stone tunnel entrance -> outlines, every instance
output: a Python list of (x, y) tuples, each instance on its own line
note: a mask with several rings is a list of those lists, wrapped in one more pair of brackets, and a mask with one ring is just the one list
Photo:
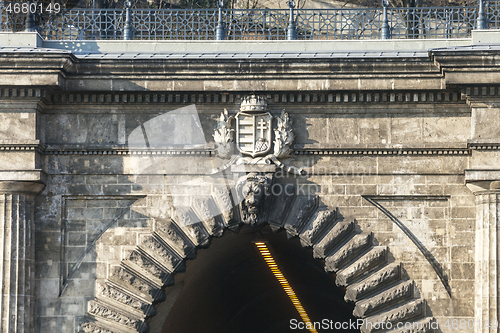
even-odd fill
[[(272, 233), (270, 226), (266, 227), (258, 231), (245, 226), (237, 233), (228, 230), (222, 238), (214, 238), (209, 248), (199, 251), (196, 259), (186, 262), (186, 272), (175, 275), (175, 285), (166, 289), (167, 301), (157, 306), (158, 314), (150, 321), (151, 333), (183, 333), (194, 332), (217, 333), (255, 333), (310, 332), (306, 329), (298, 330), (298, 323), (303, 323), (300, 316), (280, 284), (264, 261), (255, 244), (256, 241), (265, 241), (277, 264), (295, 292), (312, 322), (328, 321), (328, 325), (352, 321), (356, 323), (356, 319), (352, 314), (354, 305), (344, 301), (345, 291), (335, 285), (335, 275), (324, 271), (324, 262), (313, 258), (311, 248), (303, 248), (297, 238), (288, 239), (285, 232)], [(349, 329), (341, 332), (359, 332), (359, 330)], [(324, 331), (318, 326), (318, 332)], [(326, 329), (330, 332), (335, 330)]]

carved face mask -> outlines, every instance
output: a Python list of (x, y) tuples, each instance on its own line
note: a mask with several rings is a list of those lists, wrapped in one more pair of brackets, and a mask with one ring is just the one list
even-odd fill
[(243, 188), (243, 189), (242, 193), (244, 197), (247, 204), (251, 206), (258, 206), (262, 200), (264, 192), (263, 189), (263, 185), (256, 182), (251, 181), (246, 184)]

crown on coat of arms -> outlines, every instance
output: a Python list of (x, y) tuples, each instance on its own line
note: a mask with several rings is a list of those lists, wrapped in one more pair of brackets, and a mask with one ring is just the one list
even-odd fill
[(266, 99), (260, 96), (252, 95), (253, 96), (244, 97), (241, 102), (240, 111), (247, 112), (266, 112), (268, 108), (268, 105)]

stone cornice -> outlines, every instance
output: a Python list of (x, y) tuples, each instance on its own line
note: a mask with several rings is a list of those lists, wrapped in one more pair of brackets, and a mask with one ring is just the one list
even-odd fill
[(500, 140), (496, 139), (476, 139), (474, 140), (469, 140), (468, 142), (468, 146), (473, 150), (499, 150), (500, 148)]
[(465, 170), (465, 179), (467, 183), (471, 182), (482, 181), (495, 181), (500, 180), (500, 170), (494, 169), (469, 169)]
[(239, 73), (246, 74), (250, 71), (255, 74), (293, 76), (297, 75), (309, 77), (324, 74), (341, 74), (345, 76), (349, 75), (370, 74), (408, 75), (413, 74), (441, 74), (428, 57), (390, 57), (352, 58), (347, 56), (334, 58), (306, 58), (296, 57), (262, 58), (249, 57), (241, 58), (215, 58), (210, 59), (188, 56), (172, 59), (156, 59), (148, 58), (122, 59), (109, 53), (107, 57), (101, 59), (83, 58), (75, 60), (75, 65), (68, 71), (73, 75), (82, 75), (86, 77), (108, 75), (123, 75), (127, 76), (148, 75), (167, 77), (171, 75), (178, 77), (194, 75), (205, 76), (215, 75), (216, 77), (230, 75), (234, 80), (234, 75)]
[[(76, 145), (49, 145), (44, 147), (37, 144), (2, 144), (0, 141), (0, 152), (29, 152), (36, 151), (45, 155), (116, 155), (127, 156), (131, 155), (136, 156), (216, 156), (216, 151), (210, 143), (205, 147), (179, 148), (129, 148), (125, 146), (108, 146), (104, 145), (99, 147)], [(298, 156), (305, 155), (360, 156), (433, 156), (437, 155), (448, 156), (456, 156), (458, 155), (467, 156), (471, 154), (471, 149), (477, 149), (458, 144), (455, 146), (434, 146), (430, 147), (422, 146), (395, 147), (379, 146), (367, 146), (361, 147), (357, 146), (335, 147), (304, 147), (299, 145), (294, 148), (294, 155)], [(499, 145), (488, 149), (500, 149)]]
[[(448, 90), (433, 90), (429, 91), (413, 89), (415, 90), (388, 91), (339, 91), (331, 90), (327, 92), (292, 92), (288, 91), (262, 92), (261, 94), (267, 97), (268, 101), (275, 104), (281, 103), (288, 104), (310, 103), (325, 104), (358, 104), (363, 105), (367, 104), (394, 103), (408, 103), (425, 104), (444, 103), (465, 104), (458, 91)], [(194, 104), (199, 103), (212, 104), (229, 103), (237, 105), (242, 96), (247, 95), (248, 91), (222, 93), (185, 91), (170, 92), (166, 91), (158, 92), (151, 91), (137, 92), (64, 92), (58, 91), (46, 96), (47, 103), (54, 105), (77, 105), (82, 104), (99, 105), (120, 104), (124, 105), (135, 104), (156, 104), (160, 105), (164, 103), (173, 104)], [(405, 113), (412, 112), (404, 110)]]
[(298, 144), (294, 145), (294, 153), (297, 155), (329, 155), (352, 156), (391, 156), (395, 155), (404, 156), (446, 155), (470, 155), (470, 150), (466, 143), (457, 142), (448, 144), (442, 143), (424, 143), (411, 145), (371, 144), (349, 145), (325, 146), (316, 144), (312, 145), (304, 145)]
[(23, 51), (11, 52), (0, 51), (0, 85), (19, 86), (51, 86), (56, 87), (62, 85), (67, 71), (73, 66), (76, 59), (70, 52), (62, 51), (55, 51), (45, 52), (41, 49), (36, 52)]
[(47, 175), (44, 171), (40, 170), (0, 170), (0, 181), (11, 182), (17, 182), (24, 183), (29, 182), (42, 183), (42, 184), (46, 183), (46, 179)]
[(401, 201), (412, 200), (420, 200), (437, 201), (435, 200), (444, 201), (448, 200), (452, 197), (449, 195), (365, 195), (364, 197), (379, 201), (393, 201), (397, 200)]
[(472, 47), (465, 47), (461, 48), (452, 48), (434, 49), (429, 52), (431, 60), (441, 69), (445, 68), (454, 69), (457, 71), (463, 70), (467, 68), (480, 68), (491, 69), (500, 66), (500, 50), (496, 49), (476, 49)]
[(161, 149), (129, 149), (125, 148), (121, 149), (108, 149), (105, 148), (101, 149), (46, 149), (42, 151), (46, 155), (124, 155), (147, 156), (145, 155), (154, 156), (162, 155), (177, 156), (212, 156), (216, 153), (214, 149), (167, 149), (169, 148)]
[(422, 148), (400, 149), (385, 149), (381, 148), (365, 149), (351, 149), (345, 148), (343, 149), (299, 149), (295, 150), (295, 155), (330, 155), (353, 156), (385, 156), (392, 155), (413, 156), (436, 155), (470, 155), (470, 151), (465, 148), (441, 148), (443, 149), (436, 148), (430, 149)]
[(17, 152), (22, 151), (30, 151), (28, 152), (36, 151), (40, 152), (44, 149), (43, 148), (40, 144), (40, 140), (0, 140), (0, 152), (13, 151)]
[(143, 90), (164, 91), (208, 91), (216, 89), (229, 91), (244, 90), (255, 90), (256, 86), (262, 86), (262, 90), (275, 91), (285, 84), (293, 90), (311, 91), (324, 89), (330, 87), (341, 90), (359, 90), (442, 89), (444, 80), (447, 85), (484, 84), (500, 81), (500, 49), (463, 48), (451, 49), (432, 49), (426, 57), (355, 57), (311, 58), (289, 57), (277, 58), (199, 59), (192, 57), (169, 59), (140, 58), (136, 59), (122, 59), (118, 57), (88, 58), (77, 58), (70, 52), (62, 50), (12, 48), (0, 50), (0, 85), (20, 85), (58, 86), (71, 91), (139, 91)]
[[(227, 104), (239, 106), (242, 96), (248, 95), (248, 91), (226, 92), (174, 91), (176, 92), (160, 91), (122, 92), (65, 92), (58, 89), (31, 87), (27, 86), (21, 87), (0, 85), (0, 109), (4, 106), (11, 110), (14, 104), (20, 110), (33, 107), (33, 103), (37, 103), (39, 110), (45, 113), (57, 113), (63, 110), (67, 113), (72, 113), (75, 107), (86, 105), (93, 105), (91, 110), (85, 107), (76, 111), (80, 113), (94, 113), (105, 112), (109, 105), (119, 105), (123, 106), (122, 112), (128, 112), (128, 106), (149, 105), (147, 106), (170, 104), (205, 104), (209, 105), (222, 104), (219, 108), (231, 108)], [(330, 105), (355, 107), (349, 112), (359, 112), (366, 113), (366, 110), (357, 110), (356, 106), (362, 107), (368, 105), (382, 108), (384, 113), (411, 113), (414, 109), (404, 110), (395, 107), (400, 104), (413, 104), (424, 107), (438, 104), (461, 104), (466, 107), (465, 88), (460, 91), (454, 90), (407, 90), (385, 91), (375, 90), (361, 91), (357, 90), (349, 91), (330, 90), (325, 92), (314, 91), (310, 92), (285, 91), (263, 92), (253, 91), (266, 97), (270, 105), (276, 104), (276, 112), (281, 107), (289, 107), (303, 103), (319, 105)], [(321, 113), (342, 113), (346, 111), (336, 108), (321, 111)], [(487, 89), (496, 89), (495, 87), (481, 88), (473, 87), (468, 90)], [(387, 109), (386, 104), (393, 104), (395, 108)], [(471, 112), (465, 109), (458, 112)], [(445, 109), (439, 112), (447, 112)]]
[(430, 51), (430, 55), (432, 60), (436, 66), (444, 75), (444, 82), (446, 86), (460, 86), (474, 84), (491, 84), (500, 81), (500, 49), (491, 49), (477, 48), (473, 47), (445, 49), (435, 49)]
[(456, 155), (470, 155), (470, 150), (466, 148), (426, 148), (422, 147), (408, 148), (375, 148), (326, 148), (316, 149), (312, 148), (304, 149), (295, 149), (295, 155), (320, 155), (355, 156), (391, 156), (395, 155), (404, 156), (418, 156), (441, 155), (447, 156)]
[(469, 85), (461, 88), (461, 98), (466, 101), (467, 105), (471, 107), (478, 108), (486, 108), (493, 107), (498, 108), (500, 105), (500, 88), (496, 85)]
[(409, 89), (440, 89), (442, 85), (442, 74), (427, 57), (390, 57), (354, 58), (344, 57), (323, 59), (285, 58), (263, 59), (198, 59), (194, 57), (187, 57), (183, 59), (121, 59), (113, 56), (102, 59), (77, 58), (68, 52), (45, 50), (32, 53), (22, 51), (0, 52), (0, 85), (31, 85), (57, 86), (69, 91), (194, 91), (206, 91), (219, 90), (228, 91), (255, 90), (257, 86), (267, 91), (281, 90), (284, 84), (292, 90), (315, 91), (331, 87), (341, 90), (375, 89), (386, 90)]
[(0, 73), (9, 72), (13, 70), (18, 71), (18, 70), (41, 71), (48, 71), (53, 70), (57, 71), (62, 70), (67, 70), (72, 67), (77, 59), (71, 52), (60, 50), (47, 50), (39, 49), (35, 52), (31, 49), (25, 49), (27, 50), (22, 52), (23, 48), (17, 48), (17, 52), (7, 52), (3, 50), (0, 50)]

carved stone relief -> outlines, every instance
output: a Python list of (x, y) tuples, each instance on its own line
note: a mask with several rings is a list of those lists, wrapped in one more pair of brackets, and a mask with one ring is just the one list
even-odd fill
[[(288, 172), (300, 173), (300, 169), (285, 166), (280, 160), (291, 156), (294, 135), (289, 116), (284, 110), (279, 117), (272, 118), (265, 99), (255, 96), (244, 98), (239, 114), (233, 119), (226, 110), (220, 115), (214, 135), (219, 156), (231, 160), (216, 172), (230, 168), (235, 180), (212, 186), (211, 195), (200, 195), (190, 199), (191, 207), (177, 207), (171, 219), (156, 221), (154, 233), (142, 235), (140, 245), (132, 251), (128, 259), (136, 269), (128, 268), (126, 262), (112, 269), (110, 280), (99, 286), (98, 294), (128, 307), (145, 314), (148, 304), (144, 299), (148, 297), (155, 301), (164, 300), (164, 294), (156, 280), (164, 280), (166, 267), (171, 276), (183, 269), (183, 259), (194, 258), (197, 248), (208, 245), (211, 237), (222, 235), (225, 228), (235, 229), (242, 225), (259, 227), (268, 222), (275, 230), (283, 227), (291, 238), (297, 236), (303, 246), (312, 247), (314, 258), (325, 259), (325, 271), (336, 273), (336, 284), (347, 288), (345, 299), (356, 303), (354, 314), (361, 318), (378, 319), (389, 322), (405, 320), (433, 321), (425, 312), (425, 301), (414, 292), (414, 281), (404, 279), (399, 262), (390, 262), (389, 249), (384, 246), (376, 246), (372, 233), (360, 231), (356, 221), (343, 219), (337, 211), (320, 207), (318, 196), (297, 195), (294, 184), (289, 184), (290, 195), (271, 193), (276, 167)], [(98, 300), (89, 303), (89, 315), (96, 318), (96, 322), (85, 324), (84, 332), (95, 332), (102, 327), (104, 333), (115, 332), (107, 327), (107, 322), (113, 322), (138, 332), (143, 329), (142, 320), (115, 310), (112, 306), (104, 307)], [(234, 155), (234, 147), (251, 158)], [(105, 283), (115, 283), (119, 288), (115, 290)], [(363, 328), (361, 332), (371, 332), (371, 329)], [(235, 131), (232, 124), (235, 120), (237, 125)], [(274, 119), (277, 127), (272, 129)]]
[(272, 183), (272, 175), (266, 174), (251, 173), (240, 178), (235, 186), (238, 194), (241, 199), (240, 208), (242, 222), (251, 226), (256, 226), (265, 222), (263, 218), (264, 212), (264, 206), (266, 201), (269, 196), (269, 190)]

